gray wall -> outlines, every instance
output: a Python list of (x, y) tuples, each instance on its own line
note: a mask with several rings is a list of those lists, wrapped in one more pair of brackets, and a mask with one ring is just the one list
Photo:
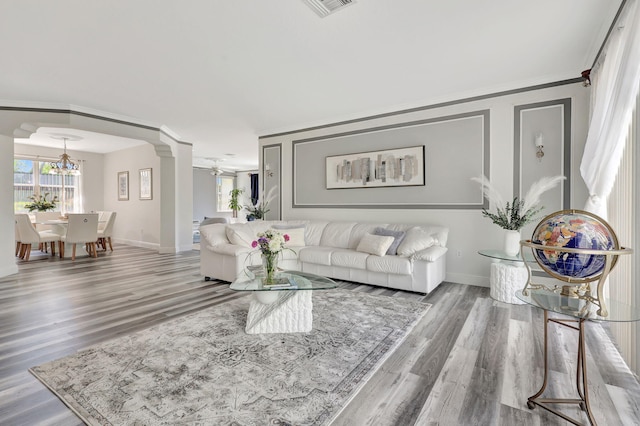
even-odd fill
[[(357, 120), (351, 120), (331, 125), (260, 137), (261, 147), (277, 144), (282, 146), (282, 202), (281, 206), (283, 219), (308, 219), (445, 225), (450, 228), (447, 258), (447, 280), (460, 283), (489, 286), (490, 260), (477, 254), (480, 249), (500, 249), (503, 245), (504, 232), (481, 214), (478, 208), (462, 208), (455, 206), (435, 209), (428, 197), (417, 195), (410, 200), (413, 205), (397, 206), (393, 208), (378, 206), (365, 209), (347, 205), (304, 207), (295, 204), (294, 194), (304, 196), (294, 189), (294, 184), (313, 190), (318, 197), (324, 196), (320, 186), (324, 181), (324, 152), (294, 156), (295, 141), (330, 139), (341, 134), (371, 134), (370, 130), (428, 120), (439, 121), (446, 117), (489, 110), (488, 140), (483, 141), (489, 153), (488, 174), (493, 184), (506, 200), (521, 192), (514, 184), (516, 174), (526, 192), (530, 181), (549, 174), (557, 174), (561, 149), (560, 141), (552, 142), (559, 135), (563, 135), (563, 142), (571, 145), (570, 159), (563, 153), (564, 169), (570, 179), (569, 207), (582, 208), (587, 197), (587, 191), (579, 172), (588, 126), (590, 89), (576, 83), (551, 85), (451, 102)], [(464, 201), (479, 190), (479, 185), (465, 178), (457, 180), (457, 164), (465, 164), (470, 171), (479, 163), (478, 152), (470, 143), (471, 150), (460, 148), (454, 129), (444, 125), (440, 134), (442, 152), (436, 154), (433, 147), (427, 147), (427, 155), (441, 170), (427, 179), (427, 186), (433, 181), (437, 187), (432, 194), (439, 204), (460, 196)], [(522, 163), (515, 161), (515, 107), (555, 101), (570, 98), (571, 119), (569, 125), (560, 118), (559, 108), (524, 109), (522, 124), (523, 138)], [(535, 132), (539, 128), (547, 134), (549, 148), (540, 168), (535, 155), (535, 148), (526, 133)], [(356, 152), (368, 143), (361, 139), (357, 146), (333, 144), (332, 150), (344, 149), (345, 153)], [(374, 205), (379, 202), (374, 196), (373, 189), (362, 190), (368, 204)], [(463, 135), (471, 136), (478, 132), (468, 129)], [(388, 191), (405, 190), (399, 188), (384, 188)], [(557, 199), (560, 195), (551, 193), (550, 197)], [(263, 164), (263, 153), (261, 149), (261, 172)], [(309, 171), (314, 163), (316, 172)]]
[[(445, 117), (323, 137), (297, 140), (293, 140), (293, 206), (297, 208), (305, 207), (346, 208), (354, 207), (361, 208), (482, 208), (483, 198), (479, 187), (469, 185), (470, 178), (488, 174), (489, 146), (489, 110), (449, 117)], [(425, 186), (332, 189), (326, 189), (325, 157), (332, 156), (403, 148), (416, 146), (425, 146)]]
[(206, 215), (207, 217), (222, 216), (230, 216), (230, 214), (216, 212), (216, 200), (217, 202), (215, 177), (211, 175), (209, 170), (193, 168), (193, 220), (202, 221)]

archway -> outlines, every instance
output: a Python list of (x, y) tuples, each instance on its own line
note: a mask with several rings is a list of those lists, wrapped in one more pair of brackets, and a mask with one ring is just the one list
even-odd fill
[(13, 177), (14, 137), (27, 138), (41, 127), (52, 127), (70, 129), (76, 129), (141, 140), (153, 145), (156, 155), (159, 159), (160, 186), (155, 193), (160, 197), (159, 220), (159, 240), (158, 251), (163, 254), (191, 249), (192, 196), (191, 144), (179, 141), (165, 129), (154, 127), (120, 119), (83, 112), (78, 110), (7, 107), (0, 107), (0, 232), (4, 238), (0, 238), (0, 277), (17, 272), (14, 254), (13, 230), (14, 226), (13, 211)]

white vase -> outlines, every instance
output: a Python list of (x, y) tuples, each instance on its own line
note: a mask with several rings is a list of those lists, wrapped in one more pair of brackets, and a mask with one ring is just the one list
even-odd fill
[(507, 255), (512, 256), (517, 256), (520, 251), (520, 242), (521, 238), (520, 231), (516, 230), (505, 230), (504, 239), (504, 250)]

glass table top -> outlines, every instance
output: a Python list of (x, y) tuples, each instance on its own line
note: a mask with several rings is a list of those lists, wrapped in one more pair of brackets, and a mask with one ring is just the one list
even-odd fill
[(278, 272), (276, 277), (287, 283), (283, 285), (267, 286), (263, 285), (263, 278), (261, 274), (257, 273), (258, 269), (248, 269), (245, 274), (237, 280), (230, 284), (230, 289), (237, 291), (281, 291), (304, 290), (319, 290), (336, 288), (337, 284), (332, 280), (326, 277), (300, 271), (293, 271), (285, 270)]
[[(515, 256), (511, 256), (507, 254), (502, 250), (488, 249), (478, 250), (478, 254), (487, 257), (500, 260), (516, 262), (523, 262), (523, 258), (519, 254)], [(525, 252), (525, 258), (527, 262), (531, 262), (535, 261), (532, 254), (528, 252)]]
[(528, 289), (528, 295), (524, 295), (521, 289), (516, 292), (517, 298), (528, 304), (548, 311), (565, 315), (576, 318), (596, 321), (615, 322), (628, 322), (640, 320), (640, 309), (627, 303), (611, 299), (612, 298), (605, 298), (605, 304), (608, 311), (608, 316), (601, 316), (597, 314), (599, 307), (595, 304), (586, 300), (566, 296), (547, 290), (536, 290)]

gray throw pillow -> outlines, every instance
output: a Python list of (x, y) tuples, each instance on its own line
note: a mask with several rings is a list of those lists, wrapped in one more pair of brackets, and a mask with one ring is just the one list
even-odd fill
[(388, 255), (397, 255), (397, 249), (405, 237), (406, 233), (403, 231), (397, 231), (391, 230), (384, 228), (379, 227), (374, 229), (374, 235), (389, 236), (394, 237), (394, 241), (388, 249), (386, 253)]

